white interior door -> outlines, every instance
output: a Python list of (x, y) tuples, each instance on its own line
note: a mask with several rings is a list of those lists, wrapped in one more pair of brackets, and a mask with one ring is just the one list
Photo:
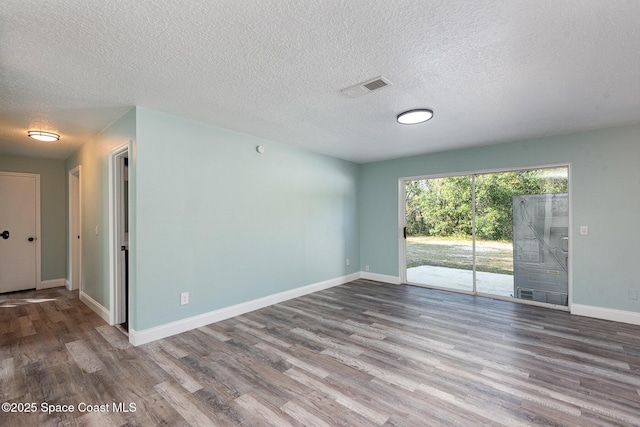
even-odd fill
[(109, 321), (111, 325), (122, 325), (123, 329), (128, 330), (128, 258), (129, 245), (128, 236), (128, 155), (129, 145), (125, 144), (111, 151), (109, 157), (109, 237), (110, 297), (111, 305)]
[(78, 166), (69, 172), (68, 179), (69, 186), (68, 190), (69, 194), (69, 255), (69, 290), (74, 290), (81, 289), (81, 195), (81, 187), (80, 183), (81, 177), (81, 167)]
[(37, 281), (36, 233), (37, 183), (36, 177), (17, 174), (0, 174), (0, 293), (28, 289), (36, 289)]

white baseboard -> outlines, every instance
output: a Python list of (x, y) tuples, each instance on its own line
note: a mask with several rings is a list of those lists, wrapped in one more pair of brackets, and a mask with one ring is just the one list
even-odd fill
[(62, 278), (64, 279), (56, 279), (41, 281), (40, 282), (37, 287), (38, 290), (65, 286), (66, 280), (66, 279)]
[(183, 319), (159, 326), (139, 331), (129, 329), (129, 340), (135, 346), (143, 344), (227, 319), (295, 298), (347, 283), (361, 277), (359, 272), (348, 275), (309, 285), (283, 292), (202, 314)]
[(399, 277), (368, 272), (360, 272), (360, 278), (370, 280), (382, 282), (392, 284), (400, 284), (401, 282)]
[(80, 301), (86, 305), (93, 311), (99, 315), (105, 322), (110, 323), (110, 312), (104, 307), (87, 294), (81, 291), (80, 290), (79, 297)]
[(571, 306), (571, 314), (582, 316), (631, 324), (636, 325), (640, 325), (640, 313), (592, 306), (572, 303)]

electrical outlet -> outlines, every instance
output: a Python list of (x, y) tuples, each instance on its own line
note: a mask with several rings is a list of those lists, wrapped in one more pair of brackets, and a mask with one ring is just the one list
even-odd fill
[(346, 258), (346, 266), (349, 266), (350, 264), (350, 259), (348, 258)]
[(369, 271), (369, 265), (365, 265), (365, 271)]
[(631, 300), (638, 300), (638, 290), (634, 289), (628, 289), (628, 299)]
[(185, 305), (189, 303), (189, 293), (187, 292), (182, 292), (180, 295), (180, 303), (181, 305)]

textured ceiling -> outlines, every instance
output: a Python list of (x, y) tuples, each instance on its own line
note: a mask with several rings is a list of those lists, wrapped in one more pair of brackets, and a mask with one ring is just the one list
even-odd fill
[[(250, 0), (106, 0), (2, 0), (0, 7), (0, 154), (64, 158), (135, 105), (286, 143), (361, 163), (416, 154), (596, 128), (640, 121), (640, 0), (397, 0)], [(339, 89), (382, 75), (393, 84), (359, 98), (346, 98)], [(395, 117), (400, 111), (424, 106), (435, 111), (433, 120), (417, 126), (396, 125)], [(61, 133), (61, 142), (45, 144), (29, 140), (25, 135), (31, 127)]]

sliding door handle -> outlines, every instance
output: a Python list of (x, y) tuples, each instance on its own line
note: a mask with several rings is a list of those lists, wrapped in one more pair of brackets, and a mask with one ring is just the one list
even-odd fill
[(407, 228), (406, 225), (403, 229), (404, 240), (405, 239), (407, 238)]

